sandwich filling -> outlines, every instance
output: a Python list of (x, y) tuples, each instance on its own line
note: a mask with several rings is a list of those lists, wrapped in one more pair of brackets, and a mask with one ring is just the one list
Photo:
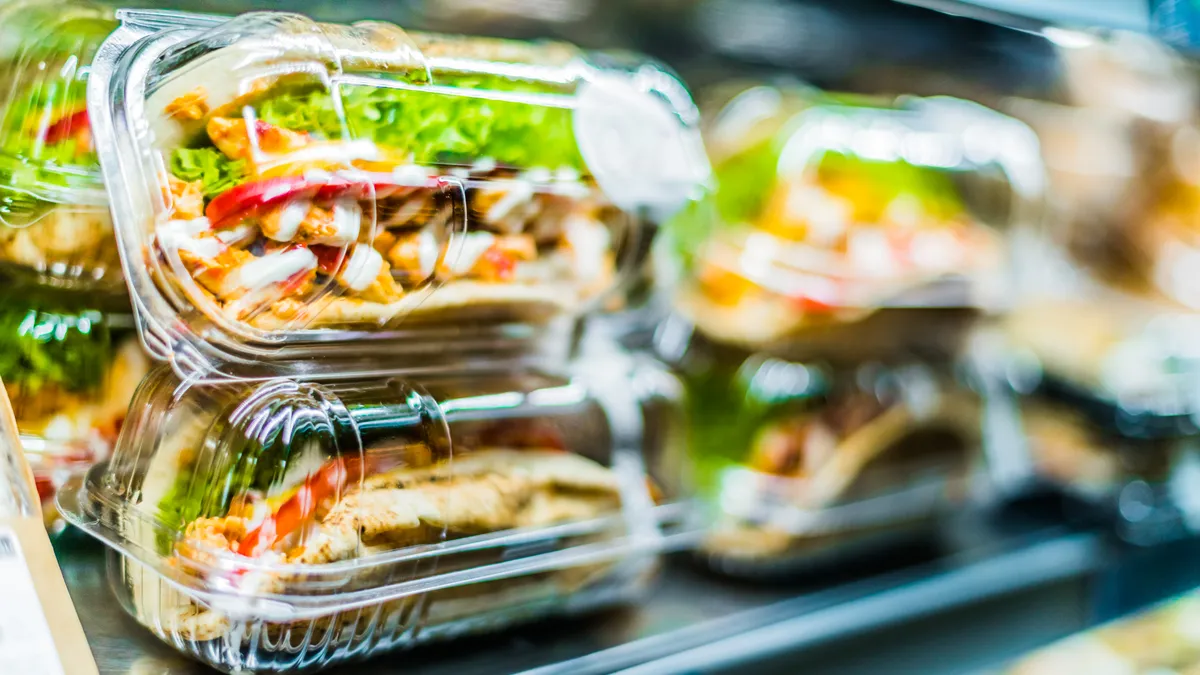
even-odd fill
[[(482, 303), (547, 303), (571, 308), (607, 287), (614, 273), (613, 231), (621, 217), (587, 174), (574, 139), (570, 109), (489, 97), (493, 93), (555, 95), (550, 87), (489, 76), (458, 76), (439, 81), (438, 91), (346, 84), (335, 95), (327, 89), (279, 82), (230, 103), (211, 101), (202, 85), (165, 105), (164, 116), (204, 130), (199, 137), (169, 152), (170, 217), (156, 227), (159, 253), (178, 261), (195, 282), (194, 291), (229, 317), (266, 330), (347, 325), (383, 325), (418, 311)], [(414, 292), (434, 285), (449, 285), (428, 298)]]
[(270, 497), (254, 490), (233, 497), (226, 516), (196, 518), (187, 524), (176, 553), (197, 558), (220, 551), (290, 563), (321, 564), (365, 556), (375, 552), (490, 532), (593, 518), (619, 509), (620, 498), (614, 473), (591, 460), (562, 450), (486, 448), (453, 460), (419, 468), (406, 467), (374, 472), (384, 461), (373, 457), (330, 460), (296, 484)]

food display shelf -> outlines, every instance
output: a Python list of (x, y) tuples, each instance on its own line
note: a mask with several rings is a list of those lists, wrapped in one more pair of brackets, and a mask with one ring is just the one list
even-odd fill
[[(974, 532), (951, 543), (911, 545), (887, 555), (886, 572), (874, 565), (839, 564), (801, 584), (734, 583), (713, 578), (680, 554), (665, 563), (660, 583), (639, 608), (616, 610), (591, 617), (533, 625), (497, 635), (420, 648), (326, 671), (336, 675), (394, 673), (458, 674), (512, 672), (558, 673), (679, 672), (716, 671), (808, 652), (846, 639), (855, 639), (911, 623), (1066, 582), (1085, 584), (1102, 563), (1105, 545), (1097, 535), (1042, 531), (1011, 536)], [(102, 675), (196, 675), (213, 672), (180, 656), (146, 632), (124, 613), (107, 587), (103, 548), (70, 532), (56, 544), (64, 573)], [(1083, 626), (1064, 626), (1027, 640), (1037, 644)]]
[(1091, 0), (1085, 3), (1074, 0), (899, 0), (906, 3), (1021, 29), (1027, 29), (1034, 23), (1051, 24), (1075, 27), (1094, 27), (1148, 32), (1151, 27), (1151, 3), (1146, 0)]

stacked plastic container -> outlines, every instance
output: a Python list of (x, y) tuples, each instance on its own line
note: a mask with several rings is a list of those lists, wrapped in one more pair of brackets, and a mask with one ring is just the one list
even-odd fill
[(1200, 363), (1194, 340), (1200, 320), (1194, 289), (1196, 251), (1195, 228), (1200, 179), (1196, 164), (1195, 75), (1187, 60), (1146, 36), (1117, 34), (1062, 51), (1064, 103), (1016, 100), (1007, 105), (1040, 133), (1054, 212), (1048, 228), (1022, 252), (1022, 259), (1038, 261), (1027, 270), (1031, 284), (998, 333), (1007, 349), (1007, 373), (999, 380), (1022, 400), (1013, 427), (1021, 429), (1037, 475), (1054, 490), (1069, 494), (1077, 512), (1100, 518), (1128, 542), (1150, 544), (1196, 532), (1200, 510), (1193, 499)]
[(82, 2), (33, 2), (9, 2), (0, 10), (3, 94), (0, 98), (0, 287), (0, 328), (5, 346), (0, 367), (43, 500), (52, 498), (54, 488), (73, 473), (108, 455), (136, 384), (148, 368), (148, 361), (137, 347), (105, 195), (94, 150), (85, 101), (86, 81), (90, 62), (104, 37), (116, 26), (110, 12)]
[(707, 140), (718, 186), (712, 199), (696, 205), (672, 222), (660, 252), (673, 269), (676, 318), (658, 333), (659, 351), (684, 374), (693, 413), (691, 442), (696, 486), (708, 503), (712, 529), (703, 547), (712, 566), (731, 573), (753, 575), (791, 573), (935, 531), (942, 514), (962, 506), (981, 477), (981, 400), (961, 382), (957, 363), (970, 328), (982, 314), (1002, 309), (1008, 286), (1006, 234), (1035, 213), (1042, 184), (1036, 138), (1020, 123), (979, 106), (952, 99), (875, 100), (829, 95), (796, 86), (752, 86), (737, 93), (714, 118)]
[(678, 387), (667, 371), (613, 349), (601, 361), (572, 359), (574, 325), (613, 292), (637, 261), (635, 241), (645, 225), (698, 195), (708, 174), (689, 96), (676, 79), (654, 64), (585, 53), (572, 47), (409, 33), (389, 24), (327, 25), (292, 14), (258, 13), (232, 18), (125, 9), (92, 65), (88, 86), (89, 111), (139, 335), (159, 366), (140, 384), (113, 456), (59, 492), (59, 507), (70, 521), (110, 546), (110, 580), (124, 607), (150, 631), (183, 652), (228, 673), (311, 670), (388, 649), (631, 600), (650, 578), (669, 527), (680, 518), (666, 479), (649, 474), (644, 456), (670, 453), (678, 432)]

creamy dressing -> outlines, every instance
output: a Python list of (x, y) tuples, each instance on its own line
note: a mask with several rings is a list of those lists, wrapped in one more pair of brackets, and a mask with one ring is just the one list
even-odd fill
[(388, 225), (403, 225), (408, 223), (418, 216), (427, 206), (427, 199), (423, 198), (418, 199), (414, 198), (405, 201), (388, 221)]
[(504, 219), (517, 207), (529, 202), (534, 197), (534, 189), (530, 184), (518, 181), (513, 183), (511, 187), (489, 208), (485, 215), (485, 221), (494, 223)]
[(575, 266), (574, 271), (576, 277), (586, 283), (597, 279), (605, 272), (605, 256), (611, 246), (611, 237), (607, 228), (601, 223), (591, 218), (580, 216), (570, 216), (564, 226), (564, 236), (572, 249)]
[(833, 243), (847, 231), (852, 213), (852, 206), (848, 201), (834, 196), (819, 188), (804, 186), (791, 191), (786, 198), (786, 214), (790, 219), (803, 221), (808, 224), (810, 241), (818, 245), (827, 245)]
[(291, 201), (282, 209), (279, 215), (276, 231), (272, 233), (263, 232), (276, 241), (289, 242), (294, 239), (300, 226), (304, 221), (312, 207), (311, 201), (306, 199)]
[(379, 158), (380, 152), (375, 143), (368, 139), (357, 139), (352, 141), (344, 142), (317, 143), (308, 145), (288, 153), (271, 157), (269, 162), (259, 163), (263, 166), (278, 165), (288, 163), (298, 163), (322, 161), (328, 161), (338, 163), (349, 163), (356, 160), (366, 160), (371, 161)]
[(438, 260), (440, 256), (440, 248), (436, 237), (433, 231), (427, 228), (420, 231), (418, 235), (418, 258), (420, 275), (427, 278), (434, 274)]
[(495, 236), (488, 232), (470, 232), (461, 237), (457, 256), (451, 260), (449, 254), (445, 263), (451, 272), (456, 275), (466, 275), (472, 270), (482, 256), (491, 248), (495, 241)]
[(227, 276), (222, 289), (222, 295), (231, 295), (234, 291), (243, 289), (252, 292), (286, 281), (294, 276), (317, 268), (317, 258), (308, 248), (295, 248), (284, 251), (272, 253), (246, 263), (235, 269)]
[(210, 233), (210, 224), (207, 218), (202, 217), (190, 220), (171, 220), (158, 228), (158, 239), (160, 246), (170, 250), (182, 250), (203, 258), (213, 258), (220, 254), (223, 247), (222, 242), (211, 236), (198, 236)]
[(302, 176), (305, 180), (312, 183), (326, 183), (331, 181), (333, 177), (332, 173), (326, 170), (314, 168), (311, 168), (303, 172)]
[(350, 199), (342, 199), (333, 204), (332, 221), (334, 235), (315, 239), (314, 243), (336, 246), (346, 246), (357, 240), (362, 220), (362, 209), (356, 200)]
[(380, 253), (370, 245), (361, 244), (355, 247), (339, 277), (342, 284), (353, 291), (362, 291), (369, 287), (379, 275), (383, 268), (384, 262)]
[(523, 177), (528, 181), (536, 184), (545, 183), (549, 183), (553, 177), (553, 173), (548, 169), (543, 167), (539, 167), (528, 170)]
[(497, 168), (497, 163), (494, 158), (484, 157), (479, 159), (471, 166), (471, 171), (475, 173), (489, 173), (493, 171)]
[(428, 182), (429, 176), (427, 170), (423, 167), (413, 164), (395, 167), (392, 172), (392, 177), (398, 184), (411, 187), (416, 187), (423, 186)]
[(217, 232), (215, 236), (222, 244), (228, 246), (244, 242), (253, 239), (256, 235), (257, 230), (253, 225), (247, 224), (243, 224), (233, 228), (225, 229)]
[(920, 268), (930, 270), (953, 269), (963, 262), (963, 251), (958, 239), (952, 232), (941, 230), (927, 231), (914, 234), (910, 250), (910, 256), (914, 264)]
[(885, 232), (873, 229), (864, 229), (853, 233), (850, 237), (848, 243), (848, 255), (851, 265), (856, 272), (865, 274), (869, 276), (885, 276), (894, 273), (896, 266), (891, 245)]

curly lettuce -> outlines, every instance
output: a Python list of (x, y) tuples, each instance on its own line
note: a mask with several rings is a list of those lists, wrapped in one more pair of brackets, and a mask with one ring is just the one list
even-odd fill
[(205, 197), (211, 198), (235, 186), (246, 177), (245, 163), (241, 160), (232, 160), (214, 148), (198, 148), (194, 149), (180, 148), (173, 153), (170, 160), (172, 174), (178, 178), (190, 182), (201, 181)]
[(93, 311), (69, 312), (40, 311), (23, 304), (3, 303), (0, 307), (0, 377), (8, 386), (16, 386), (31, 392), (51, 385), (73, 393), (90, 391), (101, 385), (114, 356), (113, 341), (100, 312)]
[[(571, 109), (417, 90), (355, 85), (342, 86), (340, 101), (327, 89), (283, 88), (259, 104), (255, 113), (260, 120), (279, 127), (308, 133), (322, 140), (340, 139), (348, 132), (352, 138), (364, 138), (408, 156), (414, 164), (469, 163), (488, 157), (501, 166), (556, 169), (567, 168), (583, 173), (587, 170), (575, 140)], [(211, 196), (244, 180), (244, 167), (235, 164), (210, 147), (176, 149), (171, 157), (172, 174), (187, 181), (203, 180), (206, 196)], [(437, 84), (460, 89), (537, 93), (556, 92), (553, 86), (482, 75), (441, 77)]]

